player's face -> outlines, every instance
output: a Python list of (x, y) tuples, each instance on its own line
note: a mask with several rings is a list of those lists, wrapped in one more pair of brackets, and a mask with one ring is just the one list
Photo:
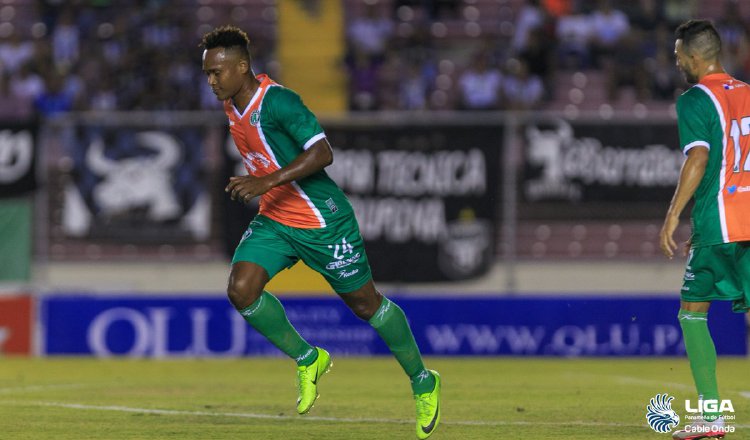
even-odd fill
[(240, 91), (248, 73), (248, 67), (247, 62), (239, 57), (231, 51), (228, 51), (223, 48), (219, 47), (205, 50), (203, 54), (203, 70), (207, 77), (208, 84), (219, 100), (225, 100), (233, 97)]
[(696, 84), (698, 80), (696, 65), (694, 57), (686, 52), (684, 48), (682, 39), (677, 39), (675, 43), (675, 50), (676, 64), (678, 68), (683, 74), (686, 80), (690, 84)]

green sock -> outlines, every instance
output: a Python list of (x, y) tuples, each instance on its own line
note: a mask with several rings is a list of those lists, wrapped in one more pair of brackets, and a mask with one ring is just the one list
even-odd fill
[[(715, 347), (707, 325), (707, 313), (686, 311), (681, 309), (678, 316), (683, 333), (685, 346), (699, 397), (701, 400), (719, 399), (716, 371), (717, 357)], [(711, 422), (721, 413), (704, 413), (704, 417)]]
[(307, 366), (313, 363), (317, 357), (317, 351), (301, 337), (289, 321), (282, 305), (277, 298), (264, 290), (260, 296), (253, 304), (238, 311), (250, 325), (283, 352), (296, 361), (298, 366)]
[(368, 322), (377, 332), (389, 348), (405, 372), (410, 377), (413, 394), (421, 394), (431, 392), (435, 385), (435, 378), (425, 368), (418, 348), (403, 310), (384, 296), (382, 303), (374, 315)]

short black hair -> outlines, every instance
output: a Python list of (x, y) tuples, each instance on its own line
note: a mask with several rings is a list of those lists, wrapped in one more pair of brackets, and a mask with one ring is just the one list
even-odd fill
[(675, 33), (676, 39), (682, 39), (685, 50), (694, 54), (698, 55), (707, 60), (718, 58), (722, 46), (720, 35), (710, 20), (701, 20), (693, 19), (682, 24), (676, 29)]
[(234, 49), (238, 51), (249, 60), (251, 60), (249, 44), (250, 40), (246, 33), (238, 27), (230, 25), (226, 25), (214, 29), (203, 36), (200, 46), (206, 50), (221, 47), (228, 49)]

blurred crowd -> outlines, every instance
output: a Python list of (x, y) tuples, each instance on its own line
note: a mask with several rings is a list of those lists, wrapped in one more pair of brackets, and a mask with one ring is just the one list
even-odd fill
[(629, 89), (639, 102), (672, 101), (686, 86), (674, 63), (674, 29), (684, 21), (707, 14), (717, 25), (724, 43), (724, 66), (733, 75), (744, 80), (750, 67), (749, 35), (740, 2), (733, 0), (606, 0), (393, 1), (391, 8), (373, 0), (358, 9), (360, 13), (349, 22), (347, 66), (350, 80), (350, 110), (402, 109), (453, 109), (490, 110), (542, 108), (560, 98), (561, 78), (578, 71), (600, 79), (600, 102), (619, 100), (622, 90)]
[[(750, 38), (739, 3), (733, 0), (344, 0), (346, 52), (340, 67), (348, 74), (349, 110), (490, 110), (543, 108), (557, 99), (560, 72), (587, 72), (602, 76), (602, 100), (617, 100), (624, 89), (630, 89), (640, 101), (672, 101), (685, 85), (673, 63), (673, 30), (680, 22), (705, 12), (708, 3), (724, 43), (724, 67), (739, 79), (747, 79), (750, 66)], [(31, 113), (45, 116), (73, 110), (189, 110), (216, 108), (218, 104), (203, 83), (198, 46), (202, 34), (217, 24), (234, 23), (247, 30), (252, 40), (255, 72), (276, 73), (275, 0), (264, 0), (261, 7), (243, 7), (243, 1), (226, 1), (212, 8), (210, 0), (183, 1), (157, 0), (37, 0), (32, 3), (0, 5), (0, 116), (20, 116)]]
[[(32, 4), (0, 6), (0, 116), (23, 116), (29, 112), (42, 116), (74, 110), (192, 110), (219, 106), (207, 87), (200, 87), (204, 81), (198, 44), (203, 33), (213, 28), (212, 20), (217, 20), (217, 10), (201, 7), (195, 2), (160, 0), (119, 1), (115, 0), (37, 0)], [(263, 27), (249, 28), (257, 67), (263, 69), (272, 56), (272, 39)], [(227, 8), (225, 16), (238, 22), (245, 20), (249, 13), (242, 8)]]

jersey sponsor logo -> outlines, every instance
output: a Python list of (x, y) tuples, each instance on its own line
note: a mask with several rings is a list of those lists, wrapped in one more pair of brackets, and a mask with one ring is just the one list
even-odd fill
[(246, 166), (252, 173), (256, 172), (259, 165), (265, 169), (270, 168), (271, 162), (266, 156), (261, 153), (253, 151), (249, 151), (243, 158), (243, 162)]
[(734, 194), (736, 192), (737, 188), (737, 186), (736, 185), (732, 185), (728, 187), (727, 188), (727, 193), (730, 194)]
[(250, 123), (252, 126), (256, 126), (259, 124), (260, 120), (260, 114), (259, 110), (255, 109), (257, 110), (253, 110), (250, 116)]

